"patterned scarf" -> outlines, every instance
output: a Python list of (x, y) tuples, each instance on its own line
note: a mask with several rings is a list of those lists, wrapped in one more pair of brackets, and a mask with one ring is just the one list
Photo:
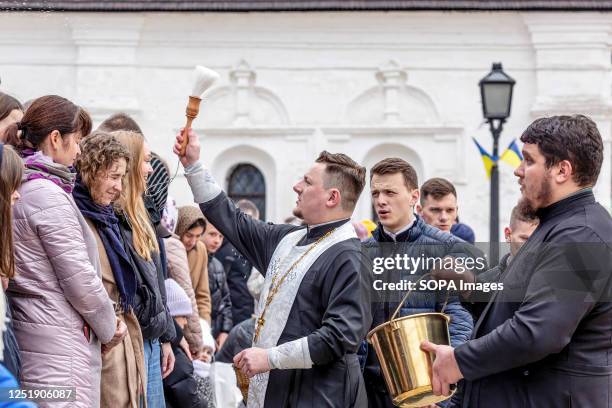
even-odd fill
[(49, 157), (44, 155), (40, 150), (35, 153), (23, 159), (26, 167), (24, 177), (26, 181), (41, 179), (49, 180), (57, 185), (69, 194), (73, 191), (76, 175), (74, 171), (63, 165), (56, 163)]

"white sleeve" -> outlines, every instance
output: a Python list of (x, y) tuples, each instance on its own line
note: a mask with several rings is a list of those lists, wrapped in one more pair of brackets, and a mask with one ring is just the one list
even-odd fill
[(302, 337), (302, 338), (268, 349), (268, 358), (271, 369), (311, 369), (313, 364), (310, 355), (308, 346), (307, 337)]
[(208, 170), (199, 161), (190, 165), (185, 168), (185, 176), (191, 188), (194, 197), (194, 201), (199, 204), (207, 202), (219, 195), (222, 191), (221, 187), (216, 182)]

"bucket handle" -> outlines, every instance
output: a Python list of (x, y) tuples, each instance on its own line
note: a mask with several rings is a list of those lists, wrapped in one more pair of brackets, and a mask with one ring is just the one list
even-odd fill
[[(394, 320), (396, 316), (399, 312), (404, 303), (410, 294), (413, 290), (408, 290), (408, 291), (399, 304), (395, 311), (392, 315), (390, 319), (390, 320)], [(447, 305), (449, 298), (449, 292), (447, 289), (446, 297), (442, 308), (440, 312), (440, 313), (444, 313), (444, 311)], [(415, 285), (426, 277), (431, 275), (432, 274), (428, 272), (420, 277), (416, 282), (415, 280)]]

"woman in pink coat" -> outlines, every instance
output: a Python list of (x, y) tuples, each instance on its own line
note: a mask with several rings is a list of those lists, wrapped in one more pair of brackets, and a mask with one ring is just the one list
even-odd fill
[(13, 308), (13, 321), (22, 361), (21, 381), (23, 387), (74, 387), (76, 400), (63, 402), (41, 402), (39, 406), (68, 407), (98, 407), (100, 399), (101, 342), (113, 347), (125, 334), (124, 327), (118, 326), (113, 307), (100, 278), (98, 252), (95, 239), (71, 196), (76, 173), (69, 169), (80, 151), (78, 143), (91, 129), (91, 120), (86, 111), (60, 96), (43, 96), (33, 102), (20, 122), (8, 128), (13, 137), (18, 133), (22, 144), (20, 148), (25, 165), (25, 175), (19, 191), (21, 198), (14, 207), (13, 218), (16, 274), (7, 291)]

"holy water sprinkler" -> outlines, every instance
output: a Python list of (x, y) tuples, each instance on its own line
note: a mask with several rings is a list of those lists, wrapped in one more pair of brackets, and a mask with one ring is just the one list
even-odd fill
[(203, 66), (196, 66), (194, 72), (194, 79), (193, 86), (186, 110), (186, 118), (187, 118), (183, 133), (183, 140), (180, 151), (181, 155), (185, 154), (186, 147), (188, 143), (188, 130), (191, 128), (193, 120), (197, 117), (202, 99), (203, 95), (219, 77), (218, 73), (210, 69)]

